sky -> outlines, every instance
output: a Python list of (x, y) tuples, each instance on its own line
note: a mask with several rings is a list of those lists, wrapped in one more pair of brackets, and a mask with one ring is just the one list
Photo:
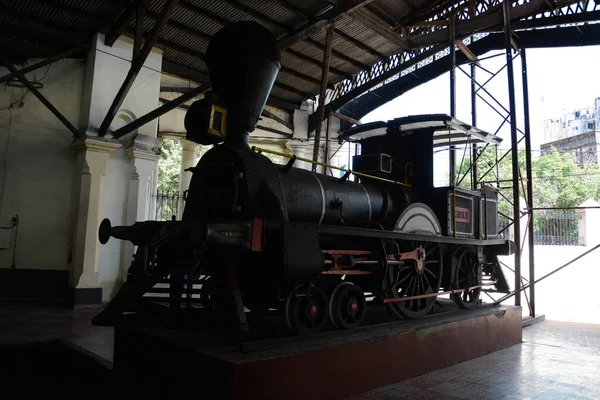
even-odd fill
[[(550, 118), (559, 118), (562, 113), (593, 106), (595, 98), (600, 96), (600, 46), (527, 49), (527, 63), (529, 87), (530, 120), (532, 136), (532, 148), (538, 151), (543, 137), (543, 121)], [(373, 111), (361, 119), (363, 123), (380, 120), (387, 120), (409, 115), (435, 113), (450, 113), (449, 90), (450, 81), (449, 72), (408, 92)], [(457, 81), (456, 85), (457, 99), (457, 118), (467, 123), (471, 122), (470, 78), (457, 69)], [(481, 100), (477, 102), (478, 128), (494, 132), (503, 119)], [(484, 87), (492, 94), (508, 109), (508, 85), (506, 68)], [(521, 65), (521, 60), (518, 56), (514, 61), (517, 111), (517, 126), (523, 130), (523, 111)], [(506, 57), (503, 52), (501, 56), (482, 61), (481, 66), (493, 73), (506, 64)], [(505, 141), (499, 147), (510, 148), (510, 131), (507, 124), (499, 134)], [(491, 76), (478, 67), (476, 80), (481, 83)], [(463, 71), (470, 73), (470, 65), (462, 65)], [(501, 54), (497, 50), (486, 55)]]

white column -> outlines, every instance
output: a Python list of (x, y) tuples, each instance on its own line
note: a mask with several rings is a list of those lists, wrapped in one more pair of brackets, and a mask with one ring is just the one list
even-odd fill
[[(329, 144), (328, 155), (328, 164), (334, 166), (339, 167), (340, 165), (340, 152), (343, 150), (337, 150), (341, 147), (338, 144), (330, 142)], [(339, 176), (340, 171), (336, 169), (328, 169), (330, 170), (332, 175), (335, 176)], [(330, 173), (328, 170), (327, 174), (329, 175)]]
[(184, 192), (189, 189), (192, 176), (192, 172), (186, 170), (195, 166), (196, 164), (196, 153), (200, 146), (199, 144), (189, 141), (185, 139), (181, 139), (180, 142), (182, 151), (180, 176), (179, 187), (179, 192), (181, 197), (178, 208), (177, 218), (181, 219), (183, 214), (184, 204), (183, 200)]
[[(130, 176), (128, 188), (125, 218), (125, 225), (132, 225), (136, 222), (150, 220), (154, 219), (155, 207), (154, 195), (157, 186), (156, 175), (158, 164), (159, 155), (157, 149), (159, 148), (158, 143), (154, 138), (144, 135), (138, 135), (124, 151), (130, 160)], [(129, 241), (123, 241), (123, 248), (121, 260), (121, 276), (123, 281), (126, 281), (127, 272), (132, 261), (135, 248)]]
[(75, 156), (74, 181), (72, 203), (73, 207), (72, 220), (73, 231), (72, 244), (73, 248), (72, 271), (70, 278), (70, 284), (76, 291), (80, 289), (99, 289), (99, 283), (98, 279), (99, 273), (98, 256), (100, 244), (98, 240), (98, 229), (102, 213), (104, 184), (107, 164), (111, 152), (122, 145), (111, 141), (86, 138), (76, 141), (72, 146)]
[[(291, 151), (294, 156), (312, 159), (312, 148), (308, 142), (302, 142), (298, 140), (291, 140), (286, 143), (286, 147)], [(293, 166), (296, 168), (311, 170), (312, 164), (308, 162), (296, 160)]]

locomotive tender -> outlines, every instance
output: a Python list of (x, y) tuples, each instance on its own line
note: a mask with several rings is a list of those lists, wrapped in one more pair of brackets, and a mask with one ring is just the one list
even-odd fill
[(280, 67), (278, 46), (273, 34), (255, 22), (237, 22), (222, 29), (212, 39), (207, 51), (207, 62), (213, 90), (190, 107), (186, 116), (187, 139), (204, 145), (213, 144), (193, 169), (182, 221), (141, 221), (130, 227), (113, 227), (104, 219), (98, 235), (104, 244), (111, 236), (131, 242), (138, 247), (126, 281), (113, 301), (92, 321), (96, 324), (110, 324), (162, 278), (171, 277), (171, 306), (179, 307), (185, 276), (200, 277), (202, 307), (221, 312), (236, 312), (242, 327), (246, 328), (245, 308), (257, 317), (274, 308), (283, 312), (288, 328), (297, 333), (320, 331), (330, 320), (336, 328), (351, 329), (363, 323), (368, 303), (385, 304), (389, 311), (400, 318), (419, 318), (429, 313), (439, 295), (450, 295), (460, 308), (478, 307), (482, 290), (486, 284), (503, 293), (509, 290), (496, 256), (513, 254), (514, 242), (498, 238), (496, 189), (468, 190), (457, 186), (433, 187), (433, 150), (441, 146), (478, 142), (497, 145), (501, 139), (445, 115), (415, 116), (357, 126), (340, 133), (339, 140), (361, 143), (361, 154), (354, 157), (354, 174), (358, 181), (349, 180), (350, 171), (337, 178), (294, 167), (295, 156), (285, 165), (276, 165), (260, 152), (248, 146), (248, 135), (255, 129)]

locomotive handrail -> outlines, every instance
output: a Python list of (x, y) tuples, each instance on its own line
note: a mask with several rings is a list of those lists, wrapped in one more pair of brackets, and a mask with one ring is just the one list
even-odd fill
[(333, 169), (339, 170), (347, 173), (351, 173), (357, 176), (365, 177), (389, 183), (397, 184), (406, 187), (411, 187), (411, 184), (404, 183), (389, 179), (375, 176), (358, 172), (324, 163), (305, 158), (287, 154), (285, 153), (266, 149), (255, 146), (252, 146), (252, 150), (259, 152), (263, 152), (281, 156), (289, 158), (293, 158), (302, 161), (307, 162), (318, 165)]

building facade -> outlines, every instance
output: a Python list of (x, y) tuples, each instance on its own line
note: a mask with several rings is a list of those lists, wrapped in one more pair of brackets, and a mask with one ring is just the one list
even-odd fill
[(600, 96), (594, 100), (594, 106), (564, 114), (558, 119), (551, 119), (544, 121), (544, 140), (541, 146), (541, 151), (542, 155), (551, 152), (553, 148), (561, 154), (570, 153), (574, 158), (575, 162), (581, 165), (592, 163), (600, 164), (600, 159), (598, 156), (600, 149)]

